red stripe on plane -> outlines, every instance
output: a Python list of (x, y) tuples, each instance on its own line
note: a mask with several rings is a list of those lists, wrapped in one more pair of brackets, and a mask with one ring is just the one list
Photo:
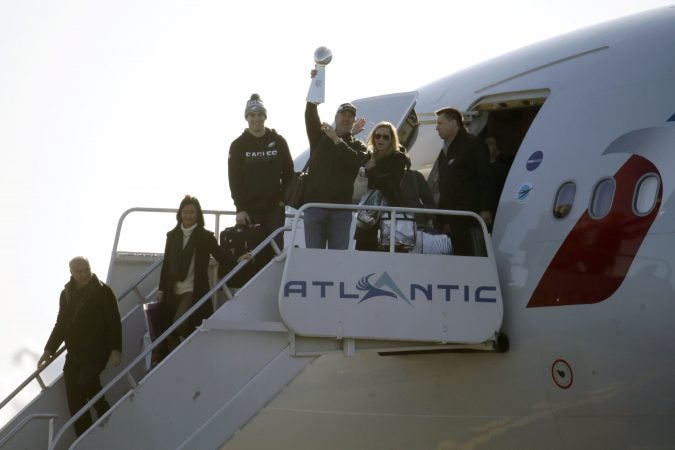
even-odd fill
[(648, 215), (639, 216), (634, 213), (633, 207), (635, 187), (642, 176), (649, 173), (660, 175), (656, 167), (649, 160), (633, 154), (615, 175), (616, 188), (613, 203), (610, 212), (603, 219), (593, 219), (587, 209), (564, 241), (542, 277), (529, 302), (527, 307), (540, 307), (587, 304), (598, 303), (608, 299), (621, 285), (651, 225), (655, 219), (661, 204), (662, 190), (660, 185), (656, 205)]

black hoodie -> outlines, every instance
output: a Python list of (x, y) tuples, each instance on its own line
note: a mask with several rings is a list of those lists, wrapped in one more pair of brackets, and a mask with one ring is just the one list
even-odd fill
[(260, 137), (256, 137), (246, 130), (230, 146), (228, 161), (228, 176), (231, 195), (237, 210), (255, 214), (267, 213), (277, 207), (283, 199), (283, 192), (293, 176), (293, 163), (288, 146), (284, 138), (272, 129), (265, 128), (265, 134)]

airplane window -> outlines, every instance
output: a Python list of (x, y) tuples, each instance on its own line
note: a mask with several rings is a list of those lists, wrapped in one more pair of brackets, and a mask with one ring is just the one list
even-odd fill
[(399, 140), (401, 144), (407, 149), (410, 149), (416, 140), (419, 126), (419, 121), (417, 115), (413, 107), (406, 119), (400, 126), (398, 130)]
[(633, 204), (634, 210), (637, 215), (645, 215), (650, 213), (655, 206), (658, 195), (660, 185), (658, 177), (653, 174), (648, 174), (641, 179), (637, 184)]
[(574, 182), (569, 181), (564, 183), (558, 190), (555, 201), (553, 212), (554, 217), (559, 218), (563, 218), (568, 215), (572, 207), (576, 191), (576, 186)]
[(595, 219), (600, 219), (606, 216), (609, 212), (611, 208), (615, 187), (615, 182), (613, 178), (606, 178), (599, 181), (593, 192), (589, 214)]

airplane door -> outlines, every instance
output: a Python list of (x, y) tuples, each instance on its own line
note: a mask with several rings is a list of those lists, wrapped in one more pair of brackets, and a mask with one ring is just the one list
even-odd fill
[[(366, 118), (367, 122), (365, 128), (359, 135), (360, 139), (365, 139), (376, 124), (382, 121), (387, 121), (393, 123), (400, 133), (406, 136), (400, 136), (402, 144), (410, 140), (406, 138), (413, 131), (408, 131), (404, 125), (408, 124), (413, 127), (417, 124), (416, 116), (413, 110), (417, 96), (417, 92), (407, 92), (360, 99), (353, 102), (357, 109), (357, 116)], [(413, 118), (409, 118), (412, 113)]]

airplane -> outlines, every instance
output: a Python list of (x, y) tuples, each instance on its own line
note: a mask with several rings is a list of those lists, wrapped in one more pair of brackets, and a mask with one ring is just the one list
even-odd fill
[[(230, 450), (273, 448), (314, 449), (620, 449), (675, 449), (675, 300), (672, 271), (675, 218), (669, 207), (673, 202), (675, 125), (675, 5), (615, 20), (535, 44), (464, 70), (408, 92), (354, 100), (360, 114), (369, 119), (365, 134), (381, 119), (396, 124), (415, 168), (428, 175), (440, 149), (435, 111), (449, 105), (464, 111), (469, 132), (482, 138), (494, 135), (513, 159), (498, 205), (491, 236), (482, 225), (488, 257), (315, 250), (291, 245), (235, 294), (227, 290), (220, 279), (212, 290), (220, 309), (154, 369), (142, 364), (154, 345), (142, 340), (147, 328), (142, 307), (156, 290), (161, 255), (116, 251), (124, 218), (134, 213), (166, 214), (172, 209), (132, 208), (120, 218), (107, 281), (118, 295), (124, 320), (124, 360), (118, 369), (103, 372), (104, 390), (114, 407), (77, 440), (72, 432), (59, 378), (50, 384), (0, 432), (0, 448), (220, 448)], [(355, 287), (364, 280), (393, 295), (366, 299)], [(298, 232), (298, 212), (284, 231), (293, 239)], [(208, 210), (218, 221), (229, 213)], [(37, 371), (24, 384), (42, 379)]]

